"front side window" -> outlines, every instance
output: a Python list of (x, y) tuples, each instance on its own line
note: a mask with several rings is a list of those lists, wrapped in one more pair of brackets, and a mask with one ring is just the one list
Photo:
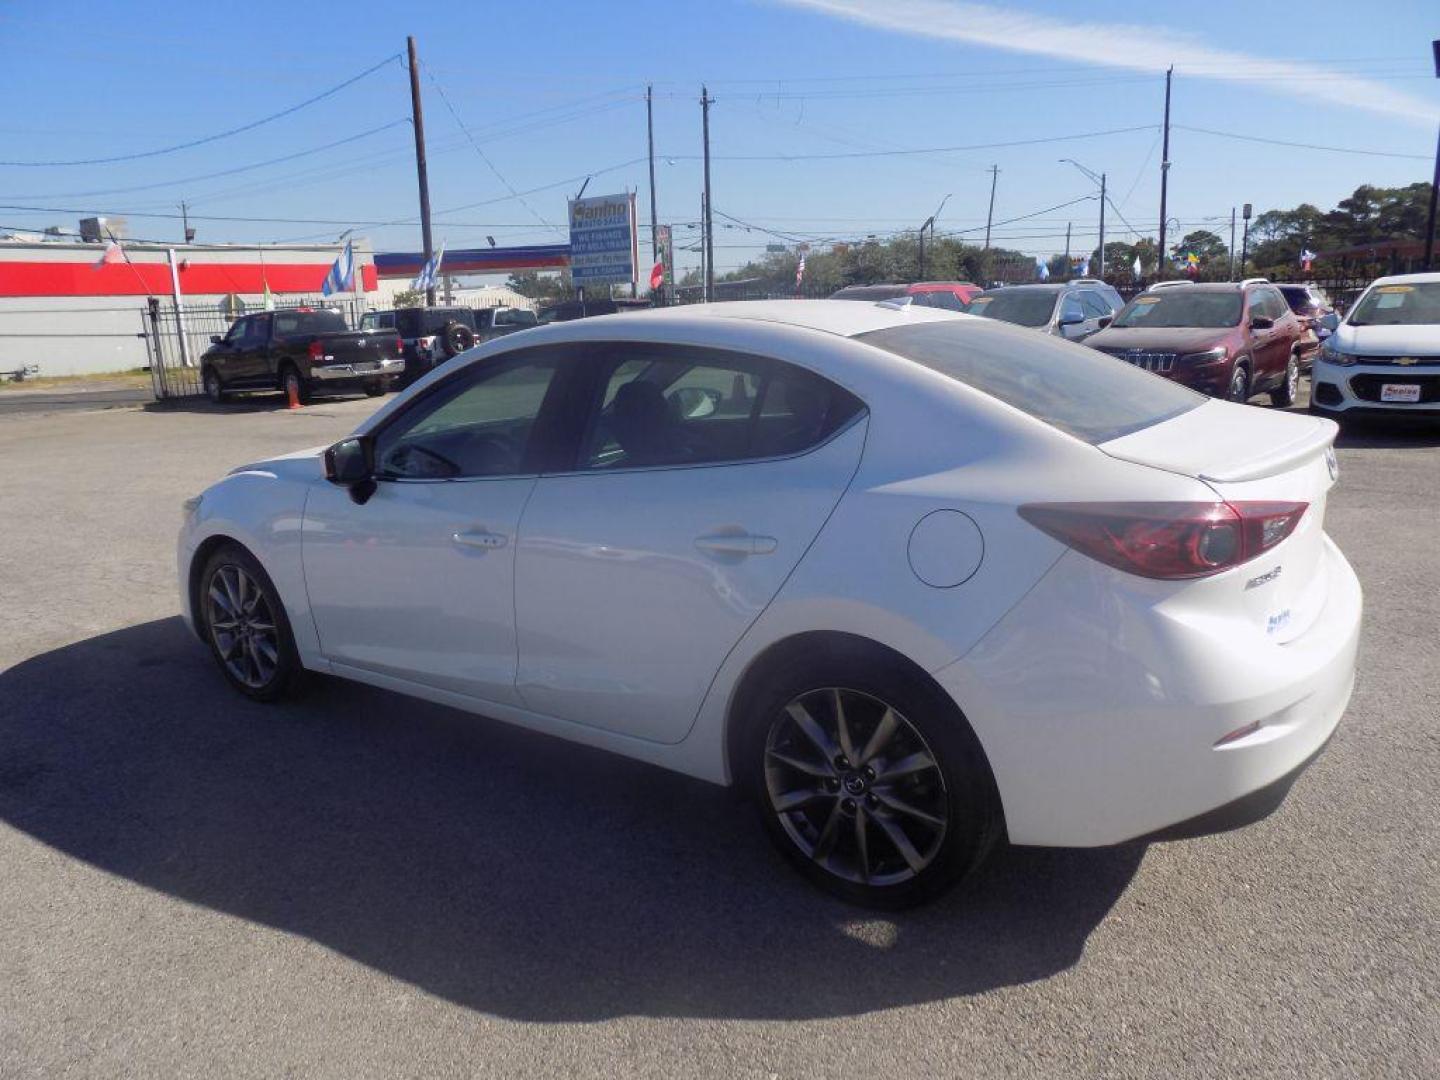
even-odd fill
[(244, 338), (251, 323), (251, 320), (245, 319), (240, 319), (232, 324), (225, 336), (224, 340), (226, 344), (233, 345), (240, 343)]
[(1148, 427), (1195, 408), (1207, 399), (1176, 383), (1100, 353), (1045, 335), (1025, 335), (1021, 342), (1014, 332), (956, 320), (899, 326), (858, 335), (855, 340), (889, 351), (969, 386), (1077, 438), (1096, 445)]
[(1240, 291), (1198, 291), (1182, 286), (1143, 294), (1132, 299), (1116, 317), (1112, 325), (1119, 328), (1143, 327), (1150, 328), (1218, 328), (1238, 325), (1243, 307)]
[(856, 414), (862, 406), (856, 398), (819, 376), (779, 361), (699, 349), (620, 345), (589, 417), (579, 459), (581, 470), (709, 464), (794, 454), (816, 446)]
[(554, 380), (560, 362), (558, 357), (518, 354), (499, 358), (456, 374), (396, 419), (377, 436), (375, 448), (376, 469), (381, 478), (435, 480), (515, 475), (530, 471), (531, 434)]
[(1102, 318), (1111, 314), (1111, 309), (1099, 293), (1086, 290), (1080, 293), (1080, 299), (1087, 318)]
[(249, 320), (242, 344), (248, 347), (258, 347), (267, 344), (270, 338), (271, 315), (257, 315)]

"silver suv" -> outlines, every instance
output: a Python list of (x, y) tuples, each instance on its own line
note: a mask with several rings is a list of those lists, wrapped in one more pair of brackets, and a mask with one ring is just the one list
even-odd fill
[(1063, 284), (1027, 284), (988, 289), (972, 299), (965, 309), (968, 313), (1032, 328), (1073, 341), (1080, 341), (1106, 327), (1125, 303), (1116, 290), (1098, 279), (1077, 279)]

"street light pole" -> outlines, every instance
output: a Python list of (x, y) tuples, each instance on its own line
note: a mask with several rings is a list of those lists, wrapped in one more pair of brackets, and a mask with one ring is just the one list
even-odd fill
[[(1433, 266), (1437, 210), (1437, 199), (1440, 199), (1440, 137), (1437, 138), (1436, 162), (1432, 181), (1427, 220), (1424, 254), (1423, 270), (1429, 272)], [(1437, 79), (1440, 78), (1440, 38), (1431, 42)]]

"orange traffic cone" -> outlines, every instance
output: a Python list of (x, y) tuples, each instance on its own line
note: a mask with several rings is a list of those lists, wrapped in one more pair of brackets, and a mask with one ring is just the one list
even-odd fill
[(303, 408), (299, 399), (298, 387), (294, 381), (287, 380), (288, 409), (293, 410), (297, 410)]

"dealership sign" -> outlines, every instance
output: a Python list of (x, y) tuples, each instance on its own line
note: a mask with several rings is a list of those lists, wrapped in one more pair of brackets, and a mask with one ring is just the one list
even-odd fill
[(572, 200), (569, 204), (571, 267), (572, 282), (578, 287), (619, 283), (635, 283), (638, 257), (635, 223), (635, 197), (632, 193)]

